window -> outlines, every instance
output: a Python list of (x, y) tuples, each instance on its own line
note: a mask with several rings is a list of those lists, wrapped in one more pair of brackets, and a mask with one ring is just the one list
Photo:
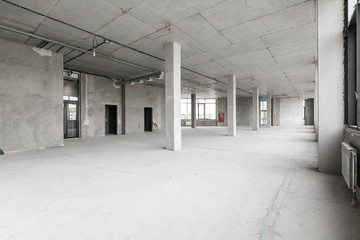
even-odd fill
[(267, 100), (265, 99), (261, 99), (260, 102), (260, 125), (267, 125)]
[(344, 46), (345, 44), (345, 54), (344, 52), (345, 60), (345, 75), (344, 77), (345, 81), (344, 85), (345, 89), (344, 94), (345, 117), (344, 115), (345, 124), (355, 127), (360, 127), (360, 105), (358, 104), (356, 99), (360, 89), (359, 80), (359, 74), (357, 69), (360, 65), (360, 57), (355, 53), (360, 46), (360, 39), (357, 33), (360, 29), (360, 25), (359, 27), (356, 20), (358, 17), (359, 11), (355, 11), (353, 15), (351, 12), (353, 12), (352, 2), (348, 0), (348, 8), (345, 12), (345, 15), (350, 14), (351, 14), (351, 18), (345, 27), (346, 32), (345, 37)]
[(181, 119), (191, 119), (191, 99), (181, 99)]
[[(196, 102), (196, 119), (205, 120), (215, 120), (216, 118), (216, 99), (197, 99)], [(191, 119), (191, 99), (181, 99), (181, 119)]]

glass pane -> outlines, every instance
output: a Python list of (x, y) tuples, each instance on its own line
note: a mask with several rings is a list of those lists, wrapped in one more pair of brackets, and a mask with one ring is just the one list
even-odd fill
[(205, 110), (206, 112), (206, 119), (216, 119), (216, 104), (206, 104)]
[(353, 13), (354, 13), (355, 8), (357, 1), (358, 0), (348, 0), (348, 20), (349, 22), (351, 18)]
[(211, 103), (215, 104), (216, 103), (216, 99), (206, 99), (206, 103)]
[(181, 99), (181, 104), (186, 104), (188, 101), (188, 99)]
[(266, 125), (267, 123), (267, 112), (265, 111), (261, 111), (260, 114), (261, 119), (260, 120), (260, 124), (262, 125)]
[(75, 104), (68, 104), (67, 113), (67, 120), (77, 120), (77, 113), (76, 109), (77, 105)]
[(182, 100), (181, 107), (181, 119), (187, 119), (187, 115), (188, 113), (187, 108), (188, 104), (183, 102)]
[(197, 102), (200, 103), (205, 103), (205, 99), (197, 99)]
[(199, 106), (199, 119), (204, 119), (205, 117), (205, 104), (198, 104)]
[(267, 101), (260, 101), (260, 110), (267, 110)]

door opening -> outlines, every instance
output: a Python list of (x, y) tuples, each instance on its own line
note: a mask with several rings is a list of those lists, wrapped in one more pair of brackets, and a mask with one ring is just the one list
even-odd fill
[(152, 126), (153, 128), (152, 119), (152, 108), (145, 107), (144, 110), (144, 131), (151, 132), (152, 132)]
[(63, 111), (63, 120), (64, 138), (79, 138), (79, 125), (80, 121), (79, 110), (79, 74), (71, 72), (64, 72), (63, 75), (64, 79), (63, 80), (63, 88), (64, 92), (63, 99), (64, 106)]
[(117, 134), (117, 106), (115, 105), (105, 105), (105, 133), (106, 135), (113, 134)]

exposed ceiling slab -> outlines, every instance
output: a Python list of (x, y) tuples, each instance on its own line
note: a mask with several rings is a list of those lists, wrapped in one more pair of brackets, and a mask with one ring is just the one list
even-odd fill
[[(214, 85), (215, 80), (227, 82), (226, 76), (233, 73), (237, 76), (238, 87), (251, 93), (253, 87), (260, 87), (262, 95), (269, 92), (294, 97), (312, 96), (314, 90), (315, 68), (314, 62), (317, 56), (316, 2), (312, 0), (212, 0), (205, 1), (195, 0), (172, 1), (168, 0), (125, 0), (121, 1), (111, 0), (35, 0), (31, 1), (19, 0), (10, 0), (13, 4), (0, 0), (0, 24), (88, 50), (96, 48), (96, 52), (158, 71), (164, 71), (164, 46), (171, 42), (181, 43), (182, 55), (182, 66), (190, 70), (182, 69), (182, 79), (191, 82), (181, 81), (191, 89), (186, 91), (212, 95), (223, 96), (227, 85), (219, 83)], [(95, 71), (127, 79), (148, 74), (145, 70), (85, 54), (76, 58), (81, 52), (44, 42), (38, 39), (0, 29), (0, 37), (34, 46), (40, 46), (64, 54), (64, 61), (75, 58), (65, 65)], [(246, 93), (238, 91), (239, 96), (250, 96)], [(31, 12), (13, 5), (17, 5), (31, 9)], [(167, 28), (166, 23), (170, 23), (171, 31)], [(104, 43), (105, 39), (110, 39), (110, 43)]]

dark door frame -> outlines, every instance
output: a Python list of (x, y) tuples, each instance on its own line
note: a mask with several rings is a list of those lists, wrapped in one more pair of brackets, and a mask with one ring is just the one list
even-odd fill
[[(105, 135), (112, 134), (113, 134), (117, 135), (118, 129), (117, 123), (118, 113), (118, 107), (117, 105), (107, 104), (105, 106)], [(115, 112), (115, 116), (110, 117), (110, 109), (113, 109)], [(108, 112), (109, 116), (108, 117), (107, 115), (107, 109), (109, 109)], [(112, 125), (113, 125), (114, 129), (110, 129)], [(109, 121), (106, 122), (106, 119)]]
[[(64, 116), (63, 115), (64, 119), (64, 139), (75, 138), (79, 138), (79, 103), (78, 101), (64, 100), (64, 108), (63, 112)], [(68, 114), (67, 109), (67, 105), (70, 104), (75, 104), (76, 106), (76, 120), (72, 120), (75, 121), (76, 121), (76, 136), (72, 137), (69, 137), (67, 132), (68, 126), (68, 121), (67, 116)]]

